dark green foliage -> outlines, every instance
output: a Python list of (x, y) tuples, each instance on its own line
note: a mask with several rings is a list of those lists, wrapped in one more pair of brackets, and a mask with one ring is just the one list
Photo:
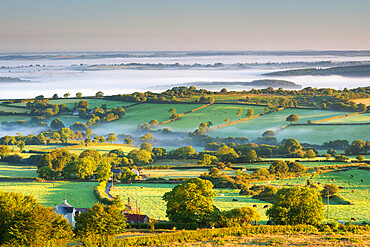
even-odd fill
[(288, 188), (283, 188), (278, 191), (275, 197), (275, 200), (271, 208), (269, 208), (265, 214), (277, 224), (288, 225), (295, 225), (302, 224), (317, 225), (321, 224), (323, 217), (323, 211), (324, 207), (321, 198), (314, 189), (309, 188), (305, 187), (292, 187)]
[(74, 232), (79, 237), (83, 237), (89, 234), (95, 234), (108, 235), (112, 236), (124, 232), (127, 225), (126, 221), (126, 217), (116, 205), (110, 205), (94, 204), (92, 208), (81, 214), (75, 219), (76, 221)]
[(166, 214), (169, 219), (174, 222), (189, 223), (197, 223), (206, 224), (205, 220), (209, 214), (212, 214), (214, 210), (213, 205), (213, 198), (215, 194), (212, 190), (213, 186), (211, 182), (197, 178), (193, 178), (184, 182), (183, 184), (175, 186), (171, 191), (164, 194), (163, 198), (166, 202)]
[(269, 168), (269, 172), (272, 174), (282, 175), (286, 174), (289, 170), (289, 168), (285, 161), (279, 160), (275, 160), (277, 161), (273, 161)]

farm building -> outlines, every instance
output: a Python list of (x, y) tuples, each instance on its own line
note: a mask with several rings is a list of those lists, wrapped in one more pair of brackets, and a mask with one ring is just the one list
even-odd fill
[(125, 215), (127, 219), (127, 223), (149, 223), (149, 217), (146, 215), (130, 214), (125, 214)]
[(55, 205), (54, 210), (57, 214), (61, 215), (69, 221), (73, 226), (74, 228), (75, 224), (75, 216), (79, 215), (79, 214), (84, 212), (89, 209), (85, 208), (75, 208), (69, 204), (68, 204), (66, 199), (63, 199), (63, 203), (60, 205), (59, 206)]

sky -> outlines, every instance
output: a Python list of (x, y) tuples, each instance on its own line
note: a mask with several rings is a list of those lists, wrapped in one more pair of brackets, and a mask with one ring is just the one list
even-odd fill
[(164, 51), (227, 50), (370, 50), (370, 0), (174, 0), (41, 0), (0, 0), (0, 52), (95, 51)]

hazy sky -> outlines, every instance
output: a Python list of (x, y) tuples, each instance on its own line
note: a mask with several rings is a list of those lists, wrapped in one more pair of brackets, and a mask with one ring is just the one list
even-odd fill
[(0, 0), (0, 52), (23, 51), (98, 51), (163, 50), (286, 50), (309, 49), (327, 50), (342, 49), (370, 49), (370, 0), (129, 0)]

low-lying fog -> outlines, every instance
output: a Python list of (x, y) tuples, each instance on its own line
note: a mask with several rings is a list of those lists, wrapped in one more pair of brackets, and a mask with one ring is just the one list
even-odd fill
[[(129, 93), (137, 91), (149, 91), (160, 92), (175, 84), (197, 82), (209, 82), (218, 81), (227, 82), (240, 81), (247, 82), (259, 79), (279, 79), (292, 81), (305, 87), (309, 86), (316, 87), (330, 87), (340, 89), (346, 87), (350, 88), (370, 85), (370, 78), (353, 78), (337, 76), (317, 76), (279, 77), (275, 78), (262, 76), (262, 74), (278, 70), (255, 69), (231, 70), (202, 69), (176, 70), (114, 70), (92, 71), (77, 71), (69, 66), (83, 63), (88, 65), (101, 64), (129, 63), (133, 62), (142, 63), (169, 63), (192, 64), (196, 63), (203, 64), (213, 64), (219, 62), (226, 64), (243, 63), (290, 62), (337, 61), (370, 61), (370, 57), (364, 56), (355, 57), (339, 56), (251, 56), (236, 56), (196, 56), (182, 57), (116, 58), (88, 59), (50, 60), (0, 60), (0, 77), (16, 77), (33, 82), (0, 82), (0, 98), (6, 99), (17, 98), (31, 98), (41, 94), (50, 98), (55, 92), (60, 96), (68, 92), (73, 96), (76, 92), (81, 92), (85, 95), (93, 95), (101, 89), (106, 95)], [(205, 89), (218, 90), (224, 86), (200, 86)], [(234, 86), (229, 90), (248, 90), (248, 87)], [(32, 65), (34, 67), (19, 67)], [(41, 67), (36, 67), (37, 63)]]

